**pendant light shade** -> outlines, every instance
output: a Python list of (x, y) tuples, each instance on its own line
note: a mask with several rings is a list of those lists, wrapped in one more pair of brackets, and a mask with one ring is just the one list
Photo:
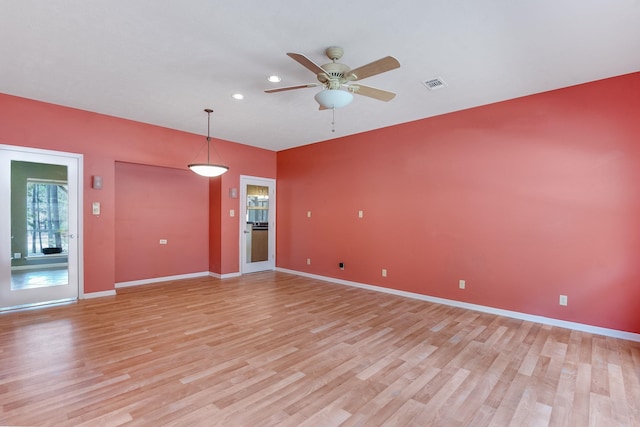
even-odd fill
[(315, 95), (315, 100), (323, 107), (329, 109), (340, 108), (346, 106), (351, 103), (353, 99), (353, 95), (349, 92), (344, 90), (334, 89), (325, 89)]
[[(207, 177), (216, 177), (221, 175), (228, 171), (230, 167), (210, 163), (210, 151), (211, 147), (210, 126), (210, 116), (213, 111), (212, 109), (207, 109), (203, 110), (208, 114), (207, 139), (207, 163), (193, 163), (188, 165), (189, 169), (199, 175)], [(215, 152), (215, 146), (214, 149)]]
[(194, 172), (199, 175), (207, 177), (216, 177), (222, 175), (230, 169), (226, 166), (218, 165), (208, 163), (206, 164), (191, 164), (187, 166)]

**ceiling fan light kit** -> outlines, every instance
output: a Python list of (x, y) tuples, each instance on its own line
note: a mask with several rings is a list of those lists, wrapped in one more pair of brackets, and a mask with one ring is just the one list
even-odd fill
[(320, 92), (316, 94), (314, 98), (318, 103), (322, 107), (326, 109), (335, 109), (344, 107), (351, 103), (353, 99), (353, 95), (349, 92), (344, 90), (334, 89), (325, 89)]
[[(216, 177), (221, 175), (228, 171), (229, 167), (222, 165), (214, 164), (210, 163), (210, 151), (211, 147), (210, 126), (210, 116), (213, 111), (212, 109), (204, 109), (208, 116), (207, 137), (207, 163), (193, 163), (188, 165), (188, 168), (197, 174), (202, 176), (209, 177)], [(215, 146), (214, 149), (215, 152)]]

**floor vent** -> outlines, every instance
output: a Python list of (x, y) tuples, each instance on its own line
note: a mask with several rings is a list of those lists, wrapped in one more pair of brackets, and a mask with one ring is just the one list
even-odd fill
[(435, 90), (440, 89), (446, 86), (446, 84), (442, 78), (437, 77), (439, 78), (435, 78), (423, 81), (423, 84), (430, 90)]

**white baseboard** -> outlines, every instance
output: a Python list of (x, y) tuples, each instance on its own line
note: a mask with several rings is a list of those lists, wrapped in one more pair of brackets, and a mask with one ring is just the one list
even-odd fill
[(229, 273), (221, 275), (221, 279), (225, 279), (239, 277), (242, 275), (240, 272), (236, 272), (232, 273)]
[(339, 284), (416, 299), (445, 305), (467, 309), (527, 321), (600, 335), (632, 341), (636, 342), (640, 342), (640, 334), (573, 322), (541, 316), (507, 310), (436, 297), (361, 283), (308, 273), (282, 268), (276, 268), (276, 271), (288, 273)]
[(242, 276), (240, 272), (228, 273), (224, 274), (220, 274), (212, 272), (209, 272), (209, 276), (220, 279), (225, 279), (238, 277)]
[(209, 276), (211, 274), (208, 272), (198, 272), (196, 273), (192, 273), (180, 275), (168, 276), (161, 277), (148, 279), (137, 280), (133, 281), (121, 282), (115, 284), (115, 289), (121, 288), (149, 284), (177, 280), (187, 279), (201, 277)]
[(83, 293), (80, 297), (80, 299), (87, 299), (103, 297), (110, 296), (115, 296), (117, 291), (113, 290), (106, 290), (108, 291), (103, 291), (87, 293)]

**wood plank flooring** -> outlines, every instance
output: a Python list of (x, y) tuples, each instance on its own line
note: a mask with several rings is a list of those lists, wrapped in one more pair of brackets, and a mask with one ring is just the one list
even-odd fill
[(640, 343), (636, 343), (496, 316), (274, 272), (264, 272), (231, 279), (200, 278), (118, 290), (118, 296), (81, 301), (69, 305), (0, 314), (0, 425), (43, 426), (339, 426), (640, 426)]

